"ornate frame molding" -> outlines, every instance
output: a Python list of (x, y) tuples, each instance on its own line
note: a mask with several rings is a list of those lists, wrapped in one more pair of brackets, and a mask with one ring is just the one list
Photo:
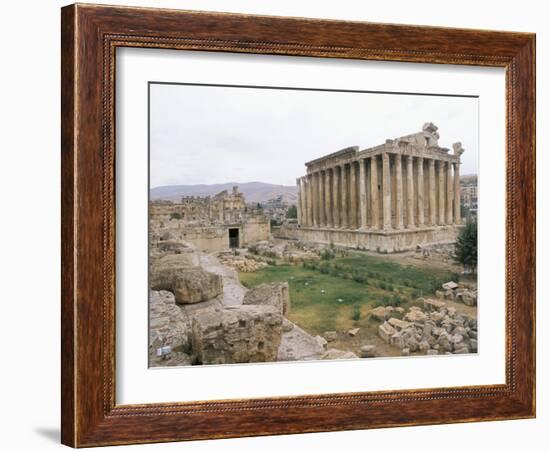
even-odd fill
[[(531, 34), (288, 18), (85, 5), (77, 4), (62, 8), (62, 353), (62, 442), (72, 447), (307, 432), (534, 417), (535, 413), (535, 36)], [(114, 103), (116, 48), (137, 47), (288, 55), (506, 67), (507, 142), (506, 157), (506, 384), (500, 385), (234, 400), (120, 406), (115, 404), (115, 245), (115, 108)]]

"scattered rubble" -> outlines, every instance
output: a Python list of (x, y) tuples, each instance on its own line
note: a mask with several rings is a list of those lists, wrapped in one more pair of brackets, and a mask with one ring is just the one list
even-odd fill
[(451, 281), (443, 284), (442, 285), (443, 290), (439, 290), (435, 292), (437, 298), (445, 300), (451, 300), (464, 303), (465, 305), (472, 306), (477, 306), (477, 291), (469, 288), (463, 284), (457, 283)]
[(378, 334), (383, 341), (402, 350), (402, 355), (407, 356), (411, 353), (423, 353), (427, 355), (432, 355), (450, 353), (456, 354), (477, 352), (477, 320), (457, 313), (456, 309), (449, 307), (443, 302), (437, 300), (425, 299), (424, 304), (425, 311), (416, 306), (411, 307), (405, 315), (406, 321), (393, 317), (389, 318), (379, 325)]

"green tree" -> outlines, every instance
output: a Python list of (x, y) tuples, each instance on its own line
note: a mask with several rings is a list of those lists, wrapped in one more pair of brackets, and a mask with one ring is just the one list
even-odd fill
[(297, 207), (294, 205), (293, 205), (289, 207), (286, 213), (286, 218), (291, 218), (296, 219), (297, 217)]
[(477, 267), (477, 222), (474, 220), (469, 220), (459, 234), (459, 235), (455, 244), (455, 248), (453, 258), (455, 261), (463, 266), (465, 270), (469, 270), (475, 274)]

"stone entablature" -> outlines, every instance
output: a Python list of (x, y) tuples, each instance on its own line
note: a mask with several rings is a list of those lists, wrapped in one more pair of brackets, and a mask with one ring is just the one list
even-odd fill
[(464, 151), (460, 143), (454, 143), (452, 152), (438, 145), (439, 135), (435, 124), (425, 123), (421, 132), (390, 140), (381, 145), (360, 151), (358, 147), (349, 147), (306, 163), (306, 175), (297, 179), (298, 191), (298, 222), (300, 227), (354, 230), (403, 230), (426, 227), (461, 225), (460, 206), (460, 158)]
[(225, 190), (213, 196), (199, 197), (201, 196), (186, 196), (182, 198), (180, 202), (162, 201), (152, 201), (150, 214), (152, 219), (169, 219), (171, 215), (176, 214), (186, 221), (191, 222), (223, 223), (228, 222), (242, 221), (247, 215), (247, 210), (244, 195), (239, 191), (236, 185), (230, 193)]

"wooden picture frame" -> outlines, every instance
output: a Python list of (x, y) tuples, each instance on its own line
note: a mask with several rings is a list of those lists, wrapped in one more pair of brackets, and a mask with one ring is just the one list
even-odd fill
[[(535, 417), (535, 34), (290, 18), (154, 9), (82, 5), (77, 4), (62, 8), (62, 381), (62, 443), (75, 447), (203, 439), (493, 420)], [(119, 47), (135, 47), (304, 56), (500, 67), (506, 68), (506, 383), (501, 385), (336, 394), (309, 396), (118, 406), (115, 402), (115, 122), (115, 50)]]

